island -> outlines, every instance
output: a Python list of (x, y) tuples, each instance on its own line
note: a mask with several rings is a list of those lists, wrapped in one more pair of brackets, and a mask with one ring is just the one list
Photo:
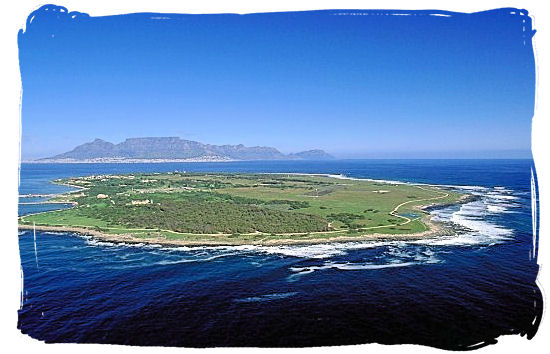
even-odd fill
[(19, 217), (19, 229), (83, 233), (109, 241), (135, 243), (151, 243), (169, 245), (281, 245), (370, 240), (407, 240), (439, 236), (453, 231), (430, 219), (429, 208), (466, 202), (472, 196), (439, 186), (345, 178), (341, 176), (292, 174), (196, 173), (177, 172), (166, 173), (145, 173), (118, 175), (97, 175), (59, 179), (52, 182), (73, 187), (73, 191), (53, 196), (47, 203), (69, 203), (72, 207), (60, 210), (48, 211)]

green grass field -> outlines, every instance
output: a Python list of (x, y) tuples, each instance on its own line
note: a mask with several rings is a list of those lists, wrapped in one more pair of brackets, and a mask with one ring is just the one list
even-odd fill
[(128, 234), (140, 238), (160, 238), (172, 240), (207, 241), (217, 242), (281, 240), (288, 239), (319, 239), (340, 236), (358, 236), (376, 233), (389, 235), (418, 233), (427, 230), (425, 214), (418, 206), (433, 204), (455, 204), (462, 195), (439, 187), (385, 183), (372, 181), (341, 179), (325, 176), (281, 174), (164, 173), (150, 174), (96, 176), (62, 179), (53, 182), (82, 187), (80, 191), (58, 196), (53, 200), (76, 203), (74, 208), (31, 215), (20, 218), (20, 223), (30, 225), (82, 227), (114, 234)]

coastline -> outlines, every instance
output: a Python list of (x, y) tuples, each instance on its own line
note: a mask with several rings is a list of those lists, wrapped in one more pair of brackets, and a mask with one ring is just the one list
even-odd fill
[(32, 164), (82, 164), (105, 163), (115, 163), (113, 164), (122, 163), (126, 164), (139, 163), (169, 163), (192, 162), (223, 162), (244, 161), (219, 157), (208, 158), (202, 157), (197, 158), (179, 159), (142, 159), (120, 158), (105, 158), (85, 159), (81, 160), (77, 159), (53, 159), (35, 160), (21, 161), (21, 163)]
[[(431, 215), (423, 215), (422, 220), (427, 229), (423, 231), (409, 234), (393, 234), (375, 233), (351, 236), (341, 234), (336, 236), (304, 238), (298, 239), (294, 238), (249, 240), (228, 240), (228, 234), (201, 234), (210, 237), (224, 237), (219, 240), (193, 240), (171, 239), (155, 237), (137, 237), (129, 233), (113, 234), (90, 228), (74, 226), (32, 225), (18, 223), (18, 230), (35, 230), (49, 232), (74, 233), (89, 236), (104, 241), (118, 243), (145, 244), (154, 244), (164, 246), (238, 246), (247, 245), (260, 246), (305, 245), (369, 241), (411, 241), (435, 238), (448, 235), (453, 232), (452, 228), (445, 227), (442, 223), (433, 221)], [(433, 202), (429, 204), (414, 206), (419, 210), (426, 213), (432, 210), (449, 206), (449, 204), (438, 204)], [(307, 173), (289, 173), (295, 175), (324, 176), (332, 178), (343, 179), (369, 180), (371, 179), (351, 178), (342, 175)], [(56, 181), (52, 183), (69, 186), (78, 189), (55, 195), (59, 197), (87, 189), (87, 187), (78, 186)], [(476, 198), (470, 194), (464, 194), (456, 204), (464, 204)], [(46, 201), (31, 204), (53, 204), (57, 203), (78, 205), (74, 202), (64, 201)], [(427, 186), (424, 184), (410, 183), (398, 181), (383, 181), (387, 183), (397, 183), (421, 186)], [(19, 220), (32, 214), (18, 217)], [(51, 211), (32, 213), (35, 214), (46, 213)], [(302, 233), (298, 233), (295, 235), (303, 235)], [(149, 231), (156, 231), (155, 228)], [(200, 233), (193, 236), (200, 236)]]
[(154, 163), (191, 163), (196, 162), (200, 163), (209, 162), (239, 162), (262, 161), (324, 161), (327, 159), (316, 159), (294, 158), (290, 157), (270, 159), (235, 159), (227, 157), (217, 156), (201, 156), (203, 157), (183, 158), (176, 158), (172, 159), (168, 158), (148, 159), (136, 158), (103, 158), (81, 159), (74, 159), (70, 158), (64, 159), (50, 159), (28, 160), (20, 161), (21, 164), (92, 164), (97, 163), (120, 164), (131, 164)]
[(146, 238), (136, 237), (130, 234), (111, 234), (91, 229), (80, 227), (35, 225), (18, 224), (18, 230), (33, 230), (49, 232), (74, 233), (93, 237), (101, 241), (120, 243), (143, 244), (154, 244), (164, 246), (233, 246), (252, 245), (257, 246), (308, 245), (330, 243), (369, 241), (410, 241), (433, 238), (440, 236), (449, 235), (448, 230), (430, 220), (427, 225), (429, 229), (422, 232), (409, 234), (383, 234), (379, 233), (356, 236), (339, 236), (324, 238), (298, 239), (285, 239), (249, 241), (245, 240), (236, 240), (231, 242), (226, 239), (217, 241), (207, 240), (198, 241), (180, 240), (171, 240), (164, 238)]
[[(165, 246), (241, 246), (246, 245), (257, 246), (308, 245), (332, 243), (358, 242), (365, 241), (411, 241), (429, 239), (450, 235), (455, 230), (445, 227), (442, 223), (431, 220), (431, 216), (427, 215), (423, 221), (428, 229), (421, 232), (406, 234), (389, 234), (377, 233), (354, 236), (341, 235), (332, 237), (301, 239), (278, 239), (251, 241), (249, 240), (234, 240), (230, 241), (226, 238), (219, 240), (206, 240), (196, 241), (159, 238), (152, 238), (136, 237), (131, 234), (112, 234), (84, 227), (59, 226), (39, 225), (18, 224), (18, 230), (35, 230), (49, 232), (74, 233), (92, 237), (102, 241), (117, 243), (144, 244), (149, 244)], [(419, 210), (433, 209), (440, 207), (444, 207), (447, 205), (437, 205), (430, 204), (426, 205), (418, 206)], [(208, 234), (209, 236), (228, 236), (224, 234)], [(466, 203), (468, 198), (465, 198), (461, 203)]]

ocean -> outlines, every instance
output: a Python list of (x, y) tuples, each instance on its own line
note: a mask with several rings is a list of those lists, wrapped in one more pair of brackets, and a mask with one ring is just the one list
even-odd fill
[[(68, 188), (49, 183), (55, 178), (96, 174), (181, 171), (206, 172), (277, 172), (341, 174), (346, 177), (446, 185), (478, 195), (474, 202), (431, 211), (437, 220), (462, 226), (464, 230), (455, 235), (416, 241), (372, 241), (301, 246), (164, 247), (141, 244), (133, 245), (104, 242), (85, 236), (63, 233), (19, 231), (19, 239), (24, 285), (19, 312), (18, 329), (34, 338), (48, 342), (107, 343), (139, 345), (201, 347), (229, 346), (294, 347), (375, 343), (392, 344), (418, 344), (447, 349), (469, 349), (495, 343), (498, 336), (509, 334), (531, 337), (536, 333), (542, 313), (542, 295), (535, 282), (538, 271), (533, 215), (532, 191), (536, 185), (533, 162), (529, 160), (336, 160), (332, 161), (274, 161), (198, 163), (121, 164), (21, 164), (19, 195), (61, 193)], [(66, 206), (27, 203), (41, 198), (20, 198), (19, 215)]]

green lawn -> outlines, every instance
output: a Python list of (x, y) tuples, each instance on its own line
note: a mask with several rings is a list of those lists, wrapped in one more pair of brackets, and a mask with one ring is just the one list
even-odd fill
[(96, 229), (109, 233), (130, 234), (136, 237), (175, 239), (195, 241), (252, 241), (282, 239), (315, 239), (339, 236), (356, 236), (374, 233), (393, 234), (409, 234), (426, 230), (425, 215), (417, 206), (432, 204), (452, 204), (457, 202), (462, 195), (439, 187), (340, 179), (324, 176), (275, 174), (166, 173), (154, 174), (95, 176), (63, 179), (56, 182), (85, 188), (77, 192), (57, 196), (55, 200), (77, 203), (73, 209), (41, 213), (20, 218), (20, 223), (27, 224), (82, 227)]

